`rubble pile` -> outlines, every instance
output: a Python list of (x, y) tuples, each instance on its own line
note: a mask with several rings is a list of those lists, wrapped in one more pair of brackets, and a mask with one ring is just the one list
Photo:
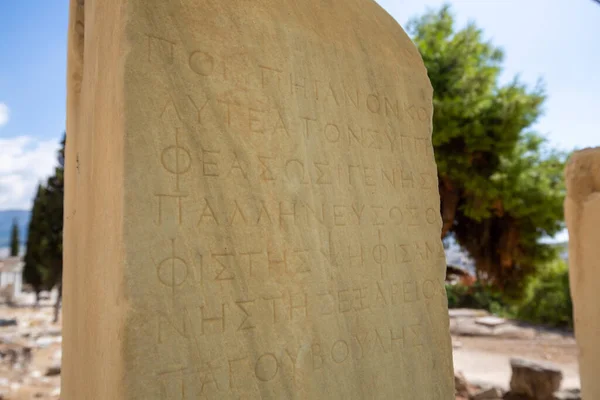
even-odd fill
[(461, 372), (455, 372), (455, 378), (456, 400), (582, 400), (579, 389), (560, 390), (562, 379), (562, 373), (560, 369), (551, 364), (516, 358), (511, 360), (512, 375), (510, 383), (510, 390), (506, 391), (500, 388), (482, 384), (473, 384), (468, 382)]
[[(0, 304), (0, 400), (60, 399), (61, 349), (62, 340), (60, 324), (54, 324), (52, 302), (42, 302), (41, 307), (24, 306), (10, 307)], [(579, 389), (561, 390), (561, 382), (564, 386), (563, 372), (558, 366), (548, 363), (513, 357), (509, 362), (512, 373), (509, 384), (508, 374), (505, 388), (482, 382), (471, 382), (458, 370), (455, 374), (456, 400), (581, 400)], [(517, 337), (524, 340), (540, 334), (532, 333), (531, 328), (519, 326), (511, 321), (504, 320), (479, 311), (471, 310), (451, 310), (451, 327), (455, 336), (459, 331), (461, 336), (452, 337), (455, 350), (461, 348), (466, 337), (481, 336), (499, 338), (498, 346), (502, 347), (507, 339)]]
[(62, 340), (60, 324), (53, 324), (53, 309), (51, 305), (42, 305), (38, 307), (11, 307), (1, 306), (0, 319), (0, 400), (51, 399), (60, 399), (60, 374), (62, 354), (61, 347)]

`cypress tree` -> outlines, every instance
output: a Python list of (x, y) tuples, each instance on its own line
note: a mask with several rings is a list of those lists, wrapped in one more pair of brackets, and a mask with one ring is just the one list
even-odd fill
[(36, 305), (39, 299), (39, 293), (44, 287), (44, 270), (43, 257), (41, 249), (44, 227), (44, 214), (45, 190), (40, 183), (35, 197), (29, 225), (26, 248), (24, 259), (25, 264), (23, 272), (23, 278), (25, 282), (31, 285), (35, 292), (36, 296)]
[(19, 233), (18, 222), (16, 218), (13, 221), (11, 233), (10, 250), (10, 255), (11, 257), (15, 257), (19, 255), (20, 246), (19, 239)]
[(62, 255), (63, 221), (64, 187), (64, 155), (66, 138), (65, 134), (61, 143), (61, 148), (58, 153), (58, 165), (55, 170), (55, 174), (49, 178), (45, 189), (46, 193), (45, 198), (45, 231), (42, 243), (42, 251), (45, 265), (47, 265), (47, 273), (45, 277), (45, 282), (48, 287), (55, 287), (59, 290), (55, 308), (54, 322), (57, 322), (60, 305), (62, 298), (62, 275), (63, 259)]

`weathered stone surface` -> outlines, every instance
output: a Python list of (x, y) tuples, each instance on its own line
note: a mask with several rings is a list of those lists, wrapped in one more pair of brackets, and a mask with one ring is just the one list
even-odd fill
[(494, 328), (500, 325), (504, 324), (508, 322), (506, 319), (500, 317), (494, 316), (487, 316), (485, 317), (478, 318), (474, 321), (478, 324)]
[(45, 371), (45, 376), (53, 376), (60, 375), (61, 371), (61, 366), (60, 364), (56, 364), (47, 368), (46, 373)]
[(579, 357), (582, 399), (600, 399), (600, 380), (597, 375), (600, 370), (600, 347), (597, 342), (600, 335), (600, 293), (597, 286), (600, 281), (600, 248), (598, 239), (600, 232), (600, 148), (581, 150), (573, 154), (566, 169), (567, 197), (565, 201), (565, 216), (569, 233), (569, 267), (571, 294), (573, 299), (575, 328), (575, 333), (579, 350)]
[(531, 397), (519, 394), (509, 392), (504, 395), (503, 400), (532, 400)]
[(464, 375), (459, 371), (454, 373), (454, 381), (455, 391), (457, 395), (468, 396), (468, 384)]
[(502, 324), (498, 325), (486, 325), (479, 323), (476, 319), (468, 317), (451, 317), (450, 322), (450, 331), (453, 335), (464, 336), (492, 336), (500, 338), (513, 339), (530, 339), (535, 337), (536, 333), (535, 329), (526, 327), (519, 326), (519, 324), (512, 321), (506, 321)]
[(570, 390), (563, 390), (555, 393), (554, 396), (554, 400), (582, 400), (580, 390), (576, 389), (572, 389)]
[(486, 310), (466, 309), (449, 309), (449, 314), (450, 318), (476, 318), (490, 316), (489, 312), (485, 311)]
[(431, 143), (432, 89), (418, 52), (400, 26), (371, 0), (204, 0), (110, 0), (90, 2), (71, 0), (66, 178), (63, 391), (64, 399), (330, 399), (397, 398), (447, 400), (454, 395), (451, 348), (444, 283), (445, 259), (439, 235), (441, 226), (436, 171)]
[(469, 400), (501, 400), (503, 396), (502, 390), (501, 390), (497, 388), (487, 388), (489, 389), (484, 389), (479, 391), (471, 396)]
[(563, 375), (560, 369), (550, 364), (521, 359), (513, 358), (511, 362), (512, 373), (510, 385), (510, 390), (513, 394), (525, 396), (529, 399), (534, 400), (553, 400), (553, 395), (560, 387)]

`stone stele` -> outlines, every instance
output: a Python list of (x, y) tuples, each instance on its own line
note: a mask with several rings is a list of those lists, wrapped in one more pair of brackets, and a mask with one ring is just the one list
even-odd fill
[(582, 399), (600, 399), (600, 381), (599, 377), (600, 365), (600, 293), (599, 289), (600, 275), (600, 148), (577, 151), (571, 157), (566, 169), (567, 196), (565, 202), (565, 214), (569, 235), (569, 268), (571, 295), (573, 300), (575, 333), (579, 352), (579, 364), (582, 394)]
[(449, 400), (454, 398), (451, 345), (444, 281), (445, 259), (440, 237), (441, 224), (436, 167), (432, 150), (432, 88), (418, 51), (395, 20), (372, 0), (72, 0), (70, 5), (65, 233), (63, 398), (68, 400), (171, 399), (400, 399)]

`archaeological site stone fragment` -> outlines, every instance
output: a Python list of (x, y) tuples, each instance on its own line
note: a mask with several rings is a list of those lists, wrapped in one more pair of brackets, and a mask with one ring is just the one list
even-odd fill
[(65, 218), (64, 335), (62, 398), (67, 400), (316, 399), (400, 399), (449, 400), (454, 398), (451, 345), (444, 280), (446, 263), (440, 236), (441, 223), (436, 168), (432, 147), (432, 88), (418, 51), (398, 23), (372, 0), (204, 0), (71, 0), (69, 35), (68, 105)]
[(575, 332), (579, 353), (579, 365), (581, 380), (581, 394), (583, 399), (593, 399), (600, 398), (600, 381), (599, 377), (600, 365), (600, 296), (599, 292), (600, 272), (600, 148), (590, 149), (574, 152), (568, 164), (565, 175), (567, 187), (567, 196), (565, 202), (565, 216), (569, 233), (569, 270), (571, 294), (573, 299)]

